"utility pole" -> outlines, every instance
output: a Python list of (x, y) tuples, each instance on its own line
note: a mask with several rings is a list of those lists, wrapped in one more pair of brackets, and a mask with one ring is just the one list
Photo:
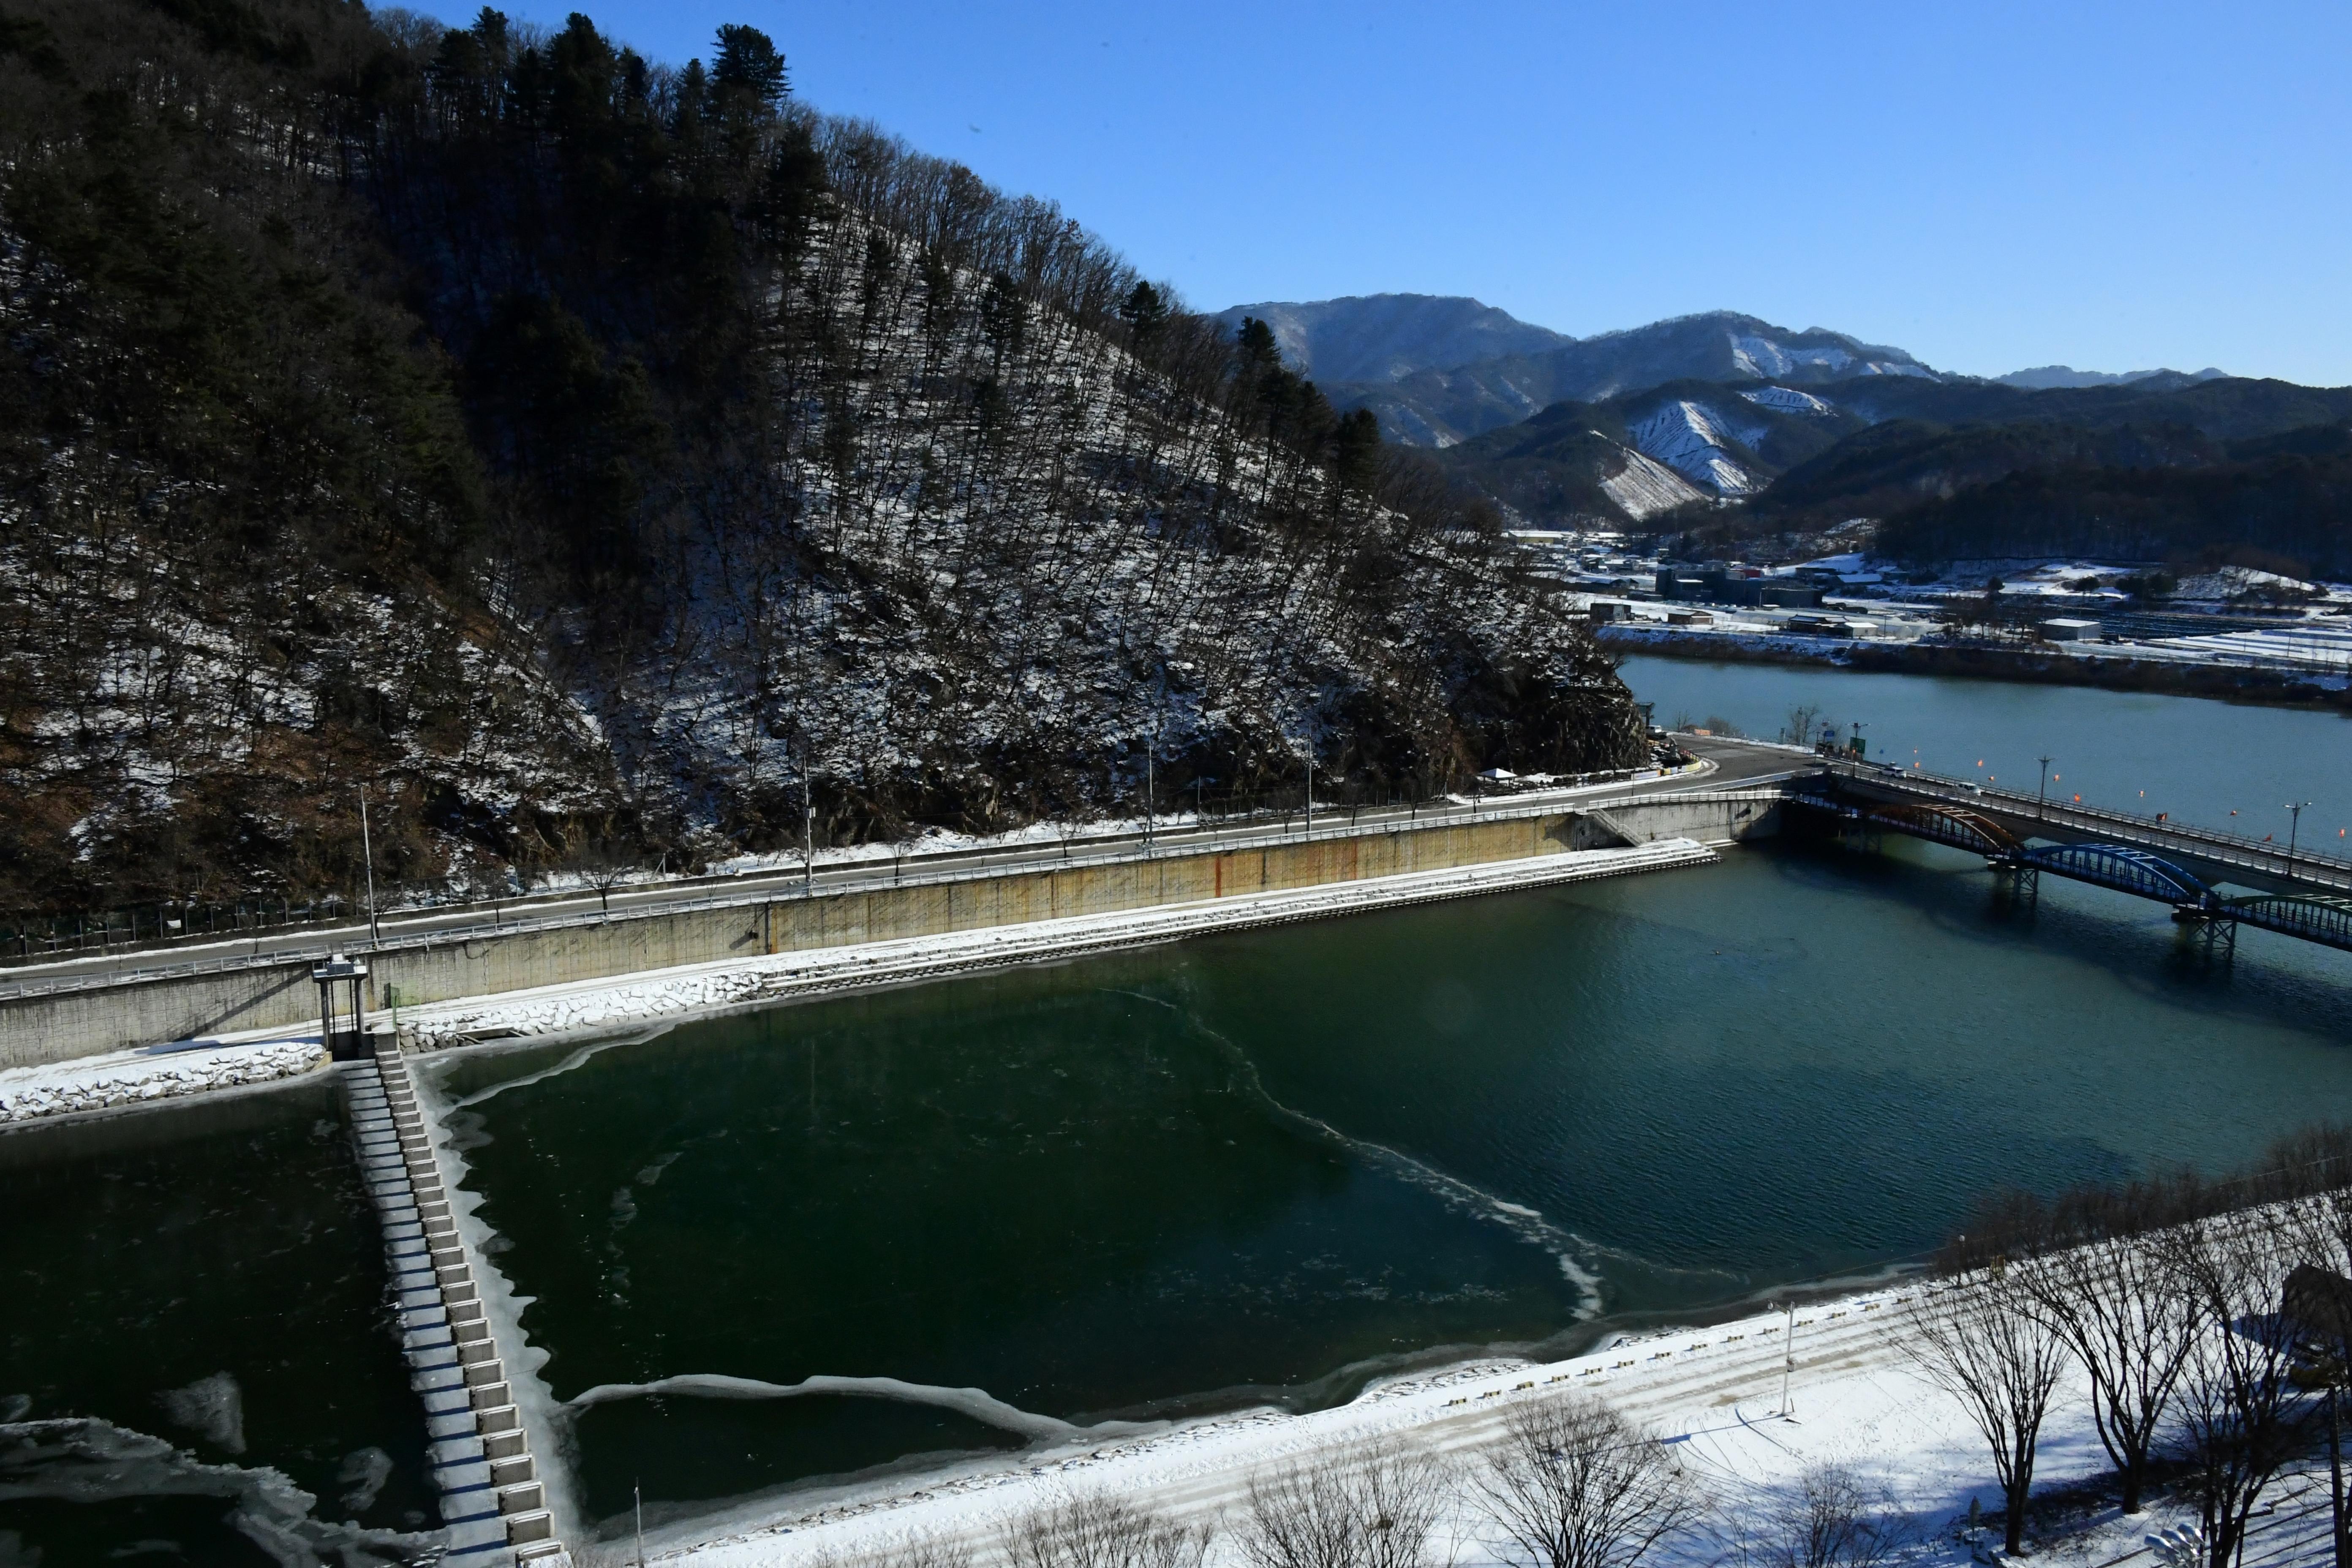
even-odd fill
[(2046, 790), (2050, 764), (2053, 759), (2050, 755), (2044, 754), (2038, 758), (2042, 772), (2041, 784), (2037, 798), (2037, 819), (2046, 818)]
[(358, 790), (362, 826), (363, 858), (365, 863), (367, 910), (372, 944), (381, 942), (373, 879), (372, 840), (369, 825), (365, 787), (362, 784)]
[(2315, 803), (2305, 802), (2302, 803), (2287, 803), (2285, 806), (2291, 814), (2290, 845), (2287, 858), (2287, 874), (2291, 879), (2294, 874), (2296, 841), (2299, 829), (2299, 818), (2301, 810)]
[(813, 891), (813, 855), (814, 849), (812, 783), (804, 758), (803, 774), (804, 826), (803, 846), (804, 893)]
[(637, 1568), (645, 1568), (645, 1560), (642, 1518), (642, 1497), (641, 1483), (633, 1482), (633, 1495), (635, 1502)]
[(1312, 794), (1313, 759), (1311, 750), (1307, 758), (1307, 775), (1305, 817), (1306, 836), (1311, 839), (1313, 802)]
[(1151, 852), (1154, 843), (1154, 829), (1156, 823), (1156, 803), (1155, 754), (1158, 734), (1155, 727), (1152, 741), (1147, 751), (1147, 816), (1145, 839), (1145, 849), (1148, 857)]

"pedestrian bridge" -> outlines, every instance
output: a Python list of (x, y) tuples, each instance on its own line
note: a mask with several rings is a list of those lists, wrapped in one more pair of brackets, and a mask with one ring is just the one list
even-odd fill
[[(1854, 769), (1793, 781), (1787, 803), (1795, 819), (1865, 838), (1889, 831), (1977, 854), (2029, 896), (2044, 873), (2168, 904), (2210, 945), (2233, 952), (2237, 926), (2243, 924), (2352, 952), (2352, 864), (2218, 834), (2104, 812), (2051, 808), (2032, 797), (2000, 795), (1938, 781), (1870, 776)], [(2271, 885), (2251, 892), (2224, 894), (2215, 884), (2244, 879)]]

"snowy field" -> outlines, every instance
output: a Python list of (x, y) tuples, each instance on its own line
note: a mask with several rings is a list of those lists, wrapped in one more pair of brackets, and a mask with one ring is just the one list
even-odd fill
[[(1911, 1366), (1901, 1324), (1920, 1287), (1905, 1284), (1783, 1312), (1770, 1311), (1712, 1327), (1618, 1341), (1577, 1359), (1541, 1364), (1488, 1362), (1374, 1388), (1345, 1406), (1297, 1417), (1262, 1410), (1104, 1441), (1078, 1436), (920, 1476), (803, 1493), (787, 1502), (647, 1531), (647, 1560), (711, 1568), (802, 1568), (894, 1552), (924, 1539), (967, 1547), (982, 1562), (1001, 1557), (1004, 1527), (1033, 1510), (1100, 1492), (1192, 1522), (1235, 1524), (1246, 1508), (1251, 1479), (1300, 1464), (1330, 1465), (1382, 1442), (1429, 1449), (1467, 1479), (1499, 1438), (1513, 1405), (1573, 1390), (1600, 1397), (1676, 1451), (1709, 1504), (1705, 1520), (1675, 1538), (1657, 1562), (1691, 1567), (1739, 1561), (1742, 1531), (1770, 1514), (1811, 1465), (1847, 1466), (1900, 1521), (1910, 1562), (1983, 1562), (2001, 1544), (1998, 1525), (1969, 1530), (1971, 1500), (1994, 1516), (2002, 1504), (1986, 1448), (1957, 1402)], [(2030, 1514), (2029, 1551), (2058, 1568), (2149, 1560), (2145, 1537), (2159, 1527), (2194, 1522), (2186, 1504), (2158, 1496), (2140, 1517), (2047, 1505)], [(2107, 1474), (2079, 1368), (2062, 1388), (2041, 1440), (2037, 1496)], [(2317, 1542), (2311, 1547), (2314, 1477), (2305, 1469), (2276, 1486), (2278, 1503), (2248, 1548), (2249, 1565), (2321, 1560), (2325, 1548), (2325, 1464), (2316, 1478)], [(1440, 1563), (1450, 1540), (1464, 1568), (1507, 1561), (1464, 1489), (1438, 1538)], [(1221, 1529), (1209, 1558), (1214, 1568), (1243, 1568), (1229, 1530)], [(635, 1542), (587, 1549), (586, 1562), (634, 1562)], [(1786, 1347), (1793, 1419), (1780, 1415)]]

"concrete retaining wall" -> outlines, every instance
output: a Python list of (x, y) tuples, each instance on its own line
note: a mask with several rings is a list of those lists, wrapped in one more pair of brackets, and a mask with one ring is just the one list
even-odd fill
[[(1727, 800), (1675, 805), (1643, 801), (1612, 810), (1639, 838), (1567, 813), (1516, 820), (1391, 827), (1222, 853), (1180, 854), (957, 881), (919, 882), (522, 932), (371, 953), (370, 1011), (383, 1010), (394, 989), (402, 1005), (421, 1004), (738, 958), (913, 937), (1473, 865), (1674, 836), (1719, 843), (1769, 829), (1756, 803)], [(298, 1025), (316, 1017), (317, 995), (306, 963), (163, 979), (0, 1003), (0, 1068), (61, 1061), (156, 1042)]]
[(1570, 848), (1608, 847), (1616, 844), (1637, 845), (1667, 838), (1687, 837), (1714, 846), (1780, 834), (1782, 823), (1782, 804), (1775, 791), (1719, 792), (1689, 797), (1664, 795), (1600, 805), (1580, 813), (1570, 831)]

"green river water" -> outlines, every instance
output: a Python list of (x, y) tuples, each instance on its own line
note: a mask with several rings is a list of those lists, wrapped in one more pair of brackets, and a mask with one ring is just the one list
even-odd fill
[[(2230, 968), (2185, 952), (2163, 908), (2046, 879), (2037, 905), (2017, 909), (1969, 858), (1904, 843), (1874, 856), (1791, 843), (1733, 851), (1717, 867), (1399, 911), (688, 1024), (588, 1054), (580, 1041), (447, 1058), (440, 1068), (499, 1250), (554, 1394), (703, 1373), (787, 1384), (824, 1373), (979, 1389), (1021, 1410), (1069, 1420), (1174, 1415), (1271, 1400), (1303, 1408), (1347, 1397), (1371, 1376), (1499, 1348), (1570, 1350), (1609, 1325), (1716, 1310), (1791, 1282), (1871, 1273), (1918, 1257), (2000, 1183), (2047, 1187), (2182, 1161), (2226, 1166), (2303, 1121), (2352, 1112), (2352, 958), (2248, 931)], [(0, 1138), (13, 1182), (40, 1193), (38, 1226), (12, 1222), (5, 1267), (46, 1293), (8, 1309), (0, 1394), (172, 1436), (159, 1395), (216, 1370), (241, 1381), (248, 1464), (278, 1464), (325, 1496), (333, 1462), (373, 1446), (396, 1463), (369, 1521), (394, 1523), (417, 1493), (415, 1432), (366, 1258), (373, 1238), (331, 1106), (299, 1090), (243, 1101), (274, 1132), (149, 1138), (134, 1150), (98, 1150), (63, 1128)], [(1768, 734), (1817, 685), (1884, 748), (1951, 772), (2001, 773), (2048, 750), (2067, 793), (2209, 821), (2305, 798), (2305, 833), (2333, 839), (2352, 775), (2352, 728), (2331, 717), (2084, 691), (1635, 661), (1626, 674), (1643, 697)], [(641, 1485), (653, 1519), (832, 1476), (1020, 1441), (961, 1412), (844, 1395), (731, 1401), (659, 1394), (594, 1405), (571, 1424), (587, 1511), (615, 1520)], [(324, 1282), (267, 1332), (251, 1328), (270, 1268)], [(155, 1325), (191, 1349), (91, 1372), (107, 1339)], [(215, 1262), (156, 1244), (194, 1215), (235, 1211)], [(130, 1120), (193, 1129), (197, 1110)]]

